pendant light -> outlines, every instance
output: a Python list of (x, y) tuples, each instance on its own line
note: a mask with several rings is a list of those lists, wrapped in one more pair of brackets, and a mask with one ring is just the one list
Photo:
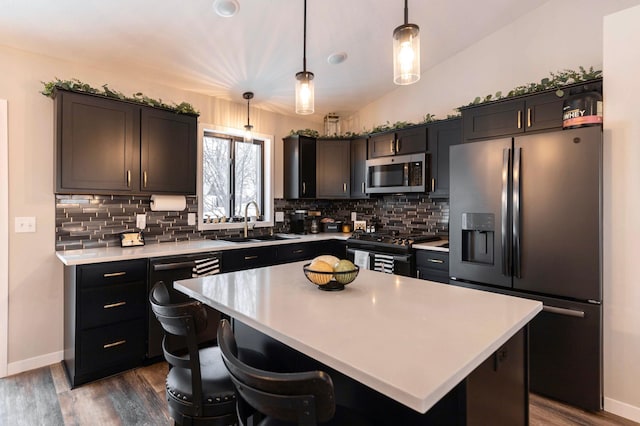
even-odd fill
[(254, 96), (253, 92), (246, 92), (242, 95), (245, 100), (247, 100), (247, 123), (244, 127), (245, 131), (244, 136), (244, 142), (248, 143), (252, 143), (253, 141), (252, 131), (253, 127), (250, 123), (249, 105), (250, 101)]
[(417, 25), (408, 23), (408, 8), (407, 4), (408, 0), (405, 0), (404, 15), (404, 24), (394, 29), (393, 34), (393, 43), (394, 83), (400, 85), (408, 85), (417, 82), (420, 78), (420, 49), (419, 28)]
[(307, 2), (304, 0), (304, 23), (303, 46), (303, 71), (297, 73), (296, 76), (295, 99), (295, 112), (298, 114), (306, 115), (314, 113), (314, 87), (313, 82), (314, 74), (306, 70), (306, 18)]

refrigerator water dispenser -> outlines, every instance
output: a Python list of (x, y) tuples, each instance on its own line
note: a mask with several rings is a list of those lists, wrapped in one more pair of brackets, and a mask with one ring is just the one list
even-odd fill
[(494, 214), (486, 213), (462, 213), (462, 261), (481, 264), (494, 264), (495, 222)]

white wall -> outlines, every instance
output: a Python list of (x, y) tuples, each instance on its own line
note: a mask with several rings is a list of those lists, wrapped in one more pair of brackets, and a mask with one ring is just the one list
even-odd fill
[(640, 45), (640, 6), (605, 17), (604, 22), (604, 130), (605, 140), (604, 163), (604, 310), (605, 348), (604, 357), (605, 379), (605, 409), (640, 421), (640, 277), (637, 258), (640, 254), (640, 221), (637, 216), (640, 211), (640, 124), (636, 94), (640, 93), (640, 57), (635, 46)]
[[(53, 191), (54, 161), (53, 100), (39, 93), (43, 88), (41, 81), (49, 81), (56, 77), (63, 79), (77, 78), (95, 87), (108, 83), (110, 87), (126, 94), (132, 94), (139, 91), (153, 98), (160, 98), (167, 102), (189, 102), (202, 113), (199, 121), (241, 129), (246, 119), (246, 103), (232, 103), (177, 89), (158, 85), (137, 74), (128, 74), (126, 70), (94, 69), (23, 52), (0, 47), (0, 62), (3, 66), (0, 81), (0, 99), (8, 99), (9, 157), (9, 285), (8, 373), (11, 374), (60, 361), (63, 347), (63, 291), (62, 266), (55, 256), (55, 200)], [(276, 196), (282, 196), (282, 139), (291, 129), (318, 128), (317, 124), (254, 109), (251, 113), (251, 120), (257, 132), (274, 135), (276, 143)], [(12, 224), (15, 216), (36, 216), (38, 232), (14, 234)]]
[[(640, 221), (636, 216), (640, 210), (640, 125), (637, 102), (640, 91), (640, 55), (636, 52), (640, 42), (640, 7), (635, 7), (605, 18), (609, 14), (640, 4), (640, 1), (551, 0), (528, 15), (482, 40), (445, 62), (423, 73), (418, 84), (402, 87), (364, 108), (344, 122), (348, 130), (357, 131), (382, 123), (406, 120), (419, 122), (427, 112), (443, 118), (457, 107), (468, 104), (477, 96), (484, 96), (500, 90), (504, 93), (517, 86), (540, 80), (551, 72), (583, 66), (604, 69), (605, 108), (604, 209), (604, 278), (604, 389), (606, 410), (640, 422), (640, 303), (640, 276), (637, 265), (640, 252)], [(434, 41), (422, 41), (425, 46)], [(428, 54), (427, 46), (422, 54)]]
[[(593, 66), (597, 69), (602, 68), (602, 16), (632, 6), (640, 4), (639, 0), (551, 0), (522, 18), (486, 37), (450, 59), (428, 70), (424, 70), (418, 83), (407, 86), (400, 86), (394, 91), (362, 109), (356, 114), (343, 120), (343, 129), (356, 132), (369, 129), (386, 122), (407, 121), (420, 122), (427, 113), (435, 114), (439, 119), (456, 113), (455, 108), (471, 103), (476, 96), (483, 97), (501, 90), (504, 95), (512, 88), (548, 77), (550, 72)], [(421, 40), (422, 54), (427, 57), (429, 44), (436, 44), (438, 40)]]

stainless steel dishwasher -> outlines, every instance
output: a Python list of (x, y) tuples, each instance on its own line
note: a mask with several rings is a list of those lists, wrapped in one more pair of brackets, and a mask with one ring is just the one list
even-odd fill
[[(191, 278), (205, 271), (208, 275), (219, 273), (221, 268), (222, 256), (220, 252), (208, 252), (189, 255), (183, 255), (151, 258), (149, 262), (148, 284), (147, 295), (157, 281), (163, 281), (168, 289), (172, 300), (178, 301), (186, 301), (191, 298), (173, 288), (174, 281)], [(148, 317), (148, 328), (147, 359), (153, 359), (163, 355), (162, 342), (164, 331), (147, 303)], [(207, 329), (202, 334), (203, 341), (215, 341), (220, 315), (218, 311), (206, 306), (208, 317)], [(170, 343), (171, 349), (180, 349), (175, 346)]]

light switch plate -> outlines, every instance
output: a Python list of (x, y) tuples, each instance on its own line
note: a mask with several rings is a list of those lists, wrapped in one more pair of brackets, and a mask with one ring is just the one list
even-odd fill
[(280, 211), (276, 211), (278, 212), (275, 212), (275, 221), (278, 222), (284, 222), (284, 212)]
[(357, 220), (357, 212), (351, 212), (351, 221), (354, 222)]
[(36, 232), (36, 217), (15, 217), (15, 233), (29, 233)]
[(188, 213), (188, 225), (191, 226), (195, 226), (196, 224), (196, 213)]
[(136, 217), (136, 227), (140, 229), (142, 229), (146, 228), (146, 214), (137, 214)]

